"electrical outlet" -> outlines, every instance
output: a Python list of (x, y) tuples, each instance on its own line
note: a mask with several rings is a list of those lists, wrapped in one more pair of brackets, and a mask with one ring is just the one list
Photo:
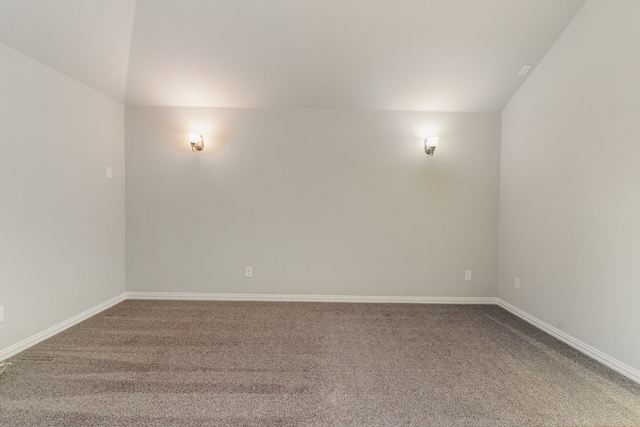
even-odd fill
[(253, 272), (252, 267), (248, 266), (245, 269), (245, 277), (250, 278), (253, 276)]
[(516, 277), (515, 276), (514, 285), (515, 289), (520, 290), (520, 278)]
[(465, 281), (471, 281), (472, 279), (472, 270), (465, 270)]
[(4, 305), (0, 305), (0, 322), (3, 322), (4, 320)]

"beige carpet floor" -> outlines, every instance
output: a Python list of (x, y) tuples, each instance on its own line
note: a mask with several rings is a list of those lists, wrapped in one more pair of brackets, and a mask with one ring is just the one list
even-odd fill
[(0, 377), (0, 426), (484, 426), (640, 426), (640, 386), (545, 334), (498, 307), (444, 305), (233, 302), (126, 301), (12, 358), (12, 364)]

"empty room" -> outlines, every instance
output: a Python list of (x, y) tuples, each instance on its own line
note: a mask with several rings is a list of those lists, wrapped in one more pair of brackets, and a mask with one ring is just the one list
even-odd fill
[(0, 0), (0, 426), (640, 426), (640, 0)]

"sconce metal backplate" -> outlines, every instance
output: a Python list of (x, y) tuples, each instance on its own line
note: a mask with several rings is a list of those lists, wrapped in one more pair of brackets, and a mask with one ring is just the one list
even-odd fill
[(198, 151), (202, 151), (204, 148), (204, 142), (202, 141), (198, 142), (191, 142), (191, 147), (193, 152)]
[(435, 150), (438, 143), (439, 137), (430, 137), (424, 140), (424, 144), (425, 152), (428, 155), (433, 156)]
[(189, 138), (191, 146), (193, 152), (198, 151), (202, 151), (204, 148), (204, 139), (202, 135), (200, 134), (193, 133), (189, 133)]

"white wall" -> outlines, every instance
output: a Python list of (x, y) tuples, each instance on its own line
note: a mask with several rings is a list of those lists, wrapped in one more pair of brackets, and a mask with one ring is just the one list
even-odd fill
[[(340, 110), (243, 110), (195, 108), (140, 108), (126, 110), (126, 145), (127, 291), (205, 292), (398, 296), (494, 296), (497, 271), (497, 220), (499, 177), (500, 114), (411, 113)], [(185, 136), (190, 129), (205, 133), (206, 151), (192, 154)], [(434, 157), (425, 155), (421, 140), (433, 132), (443, 137)], [(253, 266), (254, 278), (244, 278), (244, 266)], [(464, 269), (473, 269), (473, 281), (464, 282)]]
[[(5, 309), (5, 321), (0, 324), (0, 351), (124, 292), (125, 288), (124, 247), (124, 106), (23, 55), (0, 43), (0, 303)], [(113, 167), (113, 179), (105, 179), (105, 167)]]
[[(637, 0), (589, 1), (504, 110), (501, 159), (499, 297), (551, 325), (636, 369), (640, 369), (640, 186), (640, 5)], [(521, 291), (514, 290), (514, 276), (521, 277)]]

